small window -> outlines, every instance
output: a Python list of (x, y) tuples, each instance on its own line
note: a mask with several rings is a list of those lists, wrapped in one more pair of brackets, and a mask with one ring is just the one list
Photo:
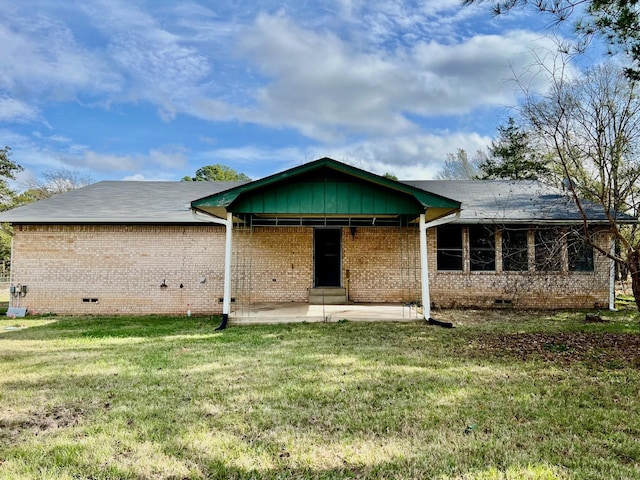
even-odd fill
[(529, 269), (528, 260), (528, 226), (511, 226), (506, 228), (502, 232), (502, 257), (503, 271), (526, 271)]
[(471, 271), (495, 271), (495, 228), (489, 226), (479, 225), (469, 226), (470, 268)]
[(535, 230), (535, 263), (536, 271), (544, 271), (548, 272), (561, 270), (562, 262), (562, 232), (556, 228), (539, 228)]
[(462, 227), (457, 225), (446, 225), (437, 227), (437, 269), (444, 271), (462, 271), (463, 262), (462, 233)]
[(568, 254), (569, 266), (568, 264), (569, 271), (582, 272), (594, 272), (594, 254), (593, 247), (591, 246), (585, 241), (583, 233), (581, 230), (576, 229), (571, 231), (567, 238)]

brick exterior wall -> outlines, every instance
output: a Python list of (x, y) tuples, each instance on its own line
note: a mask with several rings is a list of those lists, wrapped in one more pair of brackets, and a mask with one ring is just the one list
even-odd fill
[[(608, 307), (609, 295), (609, 260), (604, 256), (594, 251), (594, 272), (568, 272), (566, 247), (562, 249), (562, 270), (557, 272), (537, 272), (533, 270), (525, 272), (502, 272), (500, 235), (496, 244), (496, 271), (469, 271), (469, 255), (468, 242), (463, 242), (464, 248), (463, 256), (464, 266), (462, 272), (436, 271), (436, 229), (430, 229), (427, 235), (432, 306), (439, 308), (475, 307), (479, 308), (508, 307), (547, 309), (578, 308), (593, 308), (596, 303)], [(602, 230), (595, 238), (601, 248), (608, 250), (610, 243), (610, 234)], [(533, 264), (532, 246), (533, 235), (529, 232), (529, 261)]]
[[(14, 304), (39, 312), (66, 314), (184, 314), (189, 310), (194, 314), (220, 313), (222, 309), (225, 227), (214, 225), (181, 226), (109, 225), (54, 226), (38, 225), (16, 225), (14, 229), (12, 283), (27, 285), (29, 289), (25, 297), (14, 300)], [(482, 307), (509, 306), (529, 308), (561, 308), (592, 307), (596, 302), (607, 306), (609, 261), (596, 253), (594, 272), (500, 272), (500, 260), (496, 272), (468, 272), (468, 251), (465, 251), (465, 272), (437, 272), (436, 267), (436, 229), (430, 229), (427, 236), (432, 305), (436, 307)], [(305, 302), (308, 298), (308, 289), (313, 286), (313, 227), (256, 227), (252, 230), (234, 229), (232, 298), (236, 309), (253, 302)], [(352, 302), (408, 302), (421, 300), (420, 281), (419, 241), (417, 228), (359, 227), (342, 229), (342, 280)], [(610, 236), (603, 234), (598, 237), (602, 247), (607, 248)]]
[(347, 228), (343, 228), (343, 279), (348, 290), (349, 298), (356, 302), (415, 302), (421, 299), (421, 283), (418, 228), (358, 227), (353, 230)]
[(184, 314), (190, 309), (194, 314), (222, 311), (218, 299), (223, 293), (224, 226), (112, 226), (104, 225), (60, 226), (14, 225), (12, 282), (29, 286), (25, 297), (19, 299), (20, 305), (36, 311), (64, 314)]
[(306, 302), (313, 282), (313, 227), (254, 227), (253, 231), (249, 230), (234, 229), (233, 269), (232, 295), (240, 305), (245, 305), (249, 302)]

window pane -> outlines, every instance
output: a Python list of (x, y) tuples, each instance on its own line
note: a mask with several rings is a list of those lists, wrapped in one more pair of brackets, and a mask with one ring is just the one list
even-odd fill
[(470, 261), (470, 271), (491, 271), (495, 270), (495, 228), (481, 225), (469, 226)]
[(528, 226), (515, 226), (506, 228), (502, 231), (502, 259), (504, 271), (527, 271), (529, 267), (528, 264)]
[(584, 241), (583, 234), (577, 230), (573, 230), (568, 237), (569, 271), (591, 272), (594, 271), (594, 255), (593, 248)]
[(437, 259), (437, 270), (449, 270), (462, 271), (462, 251), (446, 250), (438, 250)]
[(560, 271), (562, 262), (561, 251), (562, 242), (561, 237), (561, 233), (558, 229), (552, 228), (540, 228), (535, 231), (535, 266), (537, 271)]
[(458, 225), (445, 225), (437, 227), (437, 234), (438, 248), (457, 249), (462, 250), (462, 227)]
[(462, 227), (455, 225), (444, 225), (437, 228), (437, 270), (449, 270), (462, 271)]

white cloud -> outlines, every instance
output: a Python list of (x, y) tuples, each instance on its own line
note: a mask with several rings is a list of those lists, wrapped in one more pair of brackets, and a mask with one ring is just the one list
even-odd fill
[(61, 154), (61, 158), (64, 164), (101, 173), (134, 172), (138, 175), (141, 171), (148, 170), (159, 172), (165, 172), (184, 168), (187, 162), (184, 148), (176, 147), (161, 149), (151, 149), (147, 154), (135, 154), (121, 155), (97, 152), (83, 147), (71, 148), (69, 154)]
[(101, 172), (136, 171), (139, 163), (130, 155), (105, 154), (96, 152), (90, 150), (86, 150), (80, 156), (74, 156), (68, 155), (63, 157), (64, 163), (77, 167), (87, 168), (92, 171)]
[(314, 149), (307, 149), (303, 147), (273, 148), (267, 148), (255, 145), (248, 145), (240, 147), (211, 149), (200, 153), (193, 160), (200, 166), (221, 163), (230, 167), (240, 173), (244, 173), (254, 180), (265, 175), (264, 165), (269, 165), (270, 170), (266, 174), (275, 173), (301, 163), (315, 159), (316, 153)]
[(127, 181), (147, 181), (151, 180), (147, 178), (142, 174), (137, 173), (139, 174), (137, 174), (132, 175), (123, 177), (122, 180)]
[(186, 155), (187, 149), (183, 147), (167, 147), (162, 149), (151, 149), (147, 157), (142, 158), (142, 161), (146, 164), (151, 163), (155, 168), (159, 168), (173, 170), (183, 168), (187, 163), (187, 157)]
[(442, 167), (448, 153), (453, 153), (460, 148), (464, 149), (472, 155), (478, 150), (484, 150), (491, 143), (491, 138), (473, 133), (464, 133), (460, 132), (450, 133), (446, 132), (438, 135), (418, 133), (395, 137), (387, 137), (344, 143), (340, 145), (325, 145), (271, 149), (255, 146), (214, 149), (198, 156), (197, 160), (203, 165), (221, 162), (256, 179), (262, 175), (256, 173), (257, 169), (268, 163), (271, 168), (270, 174), (323, 157), (329, 157), (375, 173), (382, 174), (389, 172), (403, 179), (431, 179)]
[[(146, 100), (158, 107), (158, 114), (167, 121), (174, 119), (176, 114), (184, 110), (184, 105), (190, 102), (191, 98), (201, 96), (201, 88), (210, 74), (212, 66), (204, 50), (199, 50), (190, 44), (190, 38), (186, 35), (182, 37), (162, 26), (160, 20), (150, 13), (130, 3), (109, 0), (92, 3), (84, 7), (87, 14), (95, 25), (107, 36), (106, 55), (112, 65), (124, 78), (125, 87), (116, 100), (121, 101)], [(173, 19), (167, 24), (172, 25)]]
[(32, 133), (33, 137), (43, 141), (48, 141), (55, 142), (61, 144), (67, 144), (71, 143), (71, 138), (61, 135), (47, 135), (43, 134), (39, 131), (33, 131)]
[(39, 102), (45, 100), (64, 101), (76, 98), (78, 94), (95, 95), (113, 91), (118, 85), (118, 76), (113, 74), (102, 59), (93, 52), (77, 44), (71, 31), (65, 24), (45, 16), (32, 15), (27, 18), (19, 17), (10, 22), (0, 23), (0, 43), (2, 47), (0, 55), (0, 87), (10, 96)]
[[(139, 179), (156, 178), (194, 166), (223, 162), (255, 178), (270, 167), (273, 172), (326, 155), (382, 173), (388, 171), (405, 178), (432, 177), (447, 154), (463, 147), (471, 153), (490, 141), (484, 134), (494, 128), (491, 118), (482, 129), (482, 135), (471, 131), (481, 123), (477, 114), (517, 104), (519, 92), (511, 79), (535, 61), (530, 48), (554, 47), (551, 40), (526, 30), (504, 31), (510, 20), (494, 30), (474, 24), (481, 9), (460, 6), (459, 0), (335, 0), (325, 3), (257, 0), (249, 6), (236, 2), (127, 2), (123, 0), (0, 2), (0, 121), (12, 124), (17, 143), (9, 142), (20, 161), (36, 168), (57, 168), (62, 166)], [(201, 151), (168, 145), (181, 145), (185, 138), (156, 138), (151, 128), (134, 140), (126, 122), (137, 122), (135, 132), (142, 132), (149, 104), (166, 122), (176, 122), (176, 133), (202, 128), (196, 135), (216, 139)], [(120, 123), (91, 129), (89, 125), (105, 125), (98, 106), (116, 111)], [(529, 71), (522, 80), (536, 91), (546, 87), (546, 79)], [(26, 133), (25, 123), (41, 122), (48, 131)], [(108, 145), (127, 145), (130, 151), (109, 151)], [(71, 124), (64, 108), (72, 104), (75, 124)], [(453, 125), (464, 125), (462, 134), (446, 130)], [(482, 14), (485, 21), (494, 24), (485, 8)], [(94, 107), (86, 126), (87, 105)]]
[[(418, 42), (412, 49), (369, 53), (358, 51), (331, 32), (316, 32), (303, 29), (289, 17), (261, 15), (242, 41), (242, 49), (270, 81), (257, 93), (258, 108), (250, 120), (267, 125), (292, 127), (310, 137), (326, 141), (350, 134), (392, 135), (405, 134), (416, 130), (417, 126), (411, 115), (429, 118), (445, 115), (469, 114), (479, 107), (512, 105), (517, 103), (518, 92), (509, 81), (517, 73), (534, 63), (533, 47), (552, 46), (551, 40), (525, 31), (514, 31), (504, 35), (479, 35), (459, 43), (449, 45), (436, 42)], [(543, 82), (539, 81), (534, 88), (545, 88)]]
[(322, 156), (328, 156), (378, 174), (391, 173), (402, 179), (431, 179), (442, 167), (448, 153), (452, 153), (461, 148), (472, 154), (479, 150), (485, 149), (490, 142), (491, 138), (472, 133), (455, 132), (437, 135), (420, 133), (397, 137), (363, 141), (345, 145), (339, 148), (328, 149)]
[(23, 123), (29, 123), (38, 120), (40, 117), (40, 113), (38, 109), (24, 102), (14, 98), (10, 98), (7, 96), (0, 96), (0, 122)]

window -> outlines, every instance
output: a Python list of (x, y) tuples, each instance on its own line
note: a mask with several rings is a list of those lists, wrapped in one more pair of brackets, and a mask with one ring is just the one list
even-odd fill
[(560, 271), (562, 263), (562, 254), (561, 256), (562, 246), (561, 231), (556, 228), (539, 228), (535, 230), (535, 263), (536, 271)]
[(527, 271), (529, 267), (528, 264), (528, 226), (509, 226), (502, 231), (502, 259), (503, 271)]
[(463, 256), (462, 227), (455, 225), (446, 225), (437, 227), (437, 270), (461, 271), (463, 264)]
[(584, 238), (584, 234), (582, 230), (575, 229), (570, 232), (567, 238), (568, 256), (569, 263), (568, 266), (569, 271), (586, 272), (594, 272), (594, 254), (593, 247), (587, 244)]
[(469, 226), (470, 271), (495, 271), (495, 230), (493, 227), (480, 225)]

